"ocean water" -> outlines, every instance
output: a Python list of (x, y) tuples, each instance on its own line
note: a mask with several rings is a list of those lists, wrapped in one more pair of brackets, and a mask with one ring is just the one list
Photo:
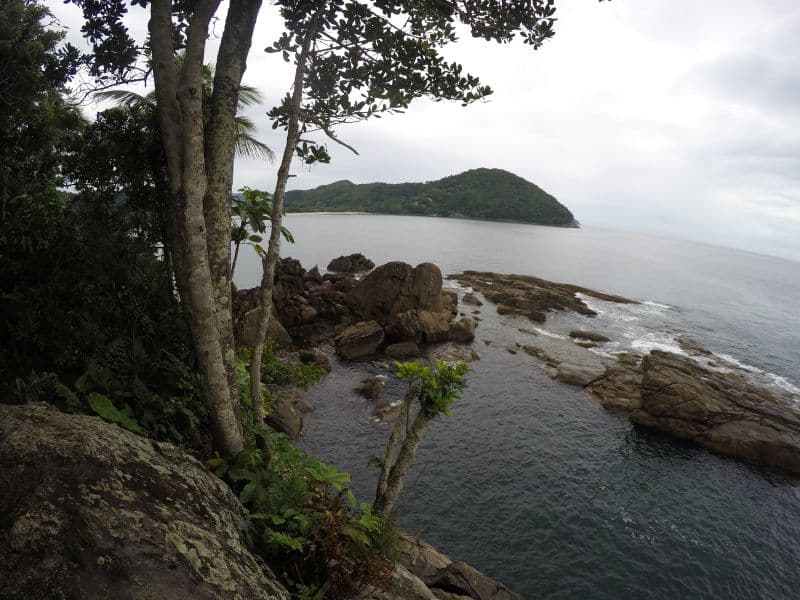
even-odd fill
[[(608, 412), (581, 391), (550, 380), (533, 357), (505, 349), (532, 339), (530, 321), (499, 316), (488, 302), (481, 311), (469, 388), (457, 405), (454, 416), (436, 421), (422, 445), (398, 514), (401, 524), (456, 557), (466, 560), (530, 598), (800, 598), (800, 481), (717, 456), (661, 434), (633, 426), (624, 418)], [(538, 335), (558, 336), (578, 326), (611, 333), (613, 351), (662, 349), (680, 351), (676, 337), (689, 337), (793, 403), (800, 400), (800, 263), (727, 249), (655, 237), (590, 228), (563, 229), (514, 224), (399, 216), (291, 214), (286, 220), (298, 243), (284, 246), (283, 255), (298, 258), (308, 268), (344, 253), (363, 252), (378, 264), (390, 260), (437, 263), (445, 274), (470, 269), (533, 275), (631, 297), (642, 304), (616, 305), (588, 299), (599, 314), (595, 319), (562, 313), (548, 318)], [(373, 405), (352, 391), (362, 378), (380, 370), (368, 363), (341, 364), (309, 394), (316, 407), (300, 443), (304, 448), (352, 473), (357, 495), (371, 500), (377, 474), (365, 465), (370, 456), (381, 455), (390, 427), (372, 418)], [(254, 255), (244, 249), (236, 277), (238, 286), (253, 286), (260, 276)], [(399, 398), (403, 390), (391, 382), (383, 392), (384, 399)]]

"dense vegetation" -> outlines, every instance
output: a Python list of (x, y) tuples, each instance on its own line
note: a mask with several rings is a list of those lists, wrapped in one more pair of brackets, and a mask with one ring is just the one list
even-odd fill
[[(267, 384), (308, 387), (321, 375), (314, 367), (279, 355), (267, 340), (251, 347), (236, 347), (233, 339), (231, 242), (251, 244), (274, 265), (280, 239), (281, 189), (272, 196), (256, 191), (238, 213), (248, 219), (248, 232), (230, 217), (235, 152), (270, 154), (236, 113), (239, 106), (258, 97), (240, 83), (261, 1), (230, 0), (215, 71), (201, 62), (217, 2), (67, 0), (82, 7), (91, 52), (84, 54), (64, 42), (63, 33), (41, 0), (5, 0), (0, 11), (0, 335), (0, 402), (47, 401), (68, 412), (94, 414), (138, 434), (174, 443), (200, 458), (226, 480), (253, 518), (258, 550), (274, 566), (296, 598), (345, 597), (365, 582), (386, 578), (396, 535), (389, 510), (417, 446), (403, 442), (396, 457), (390, 451), (383, 465), (389, 479), (380, 511), (356, 502), (349, 490), (349, 476), (295, 449), (285, 436), (263, 426), (263, 414), (275, 405)], [(331, 126), (403, 109), (414, 99), (426, 95), (467, 104), (492, 92), (455, 63), (447, 63), (436, 48), (455, 40), (455, 22), (465, 23), (478, 36), (506, 43), (518, 35), (535, 48), (552, 35), (552, 2), (454, 2), (452, 8), (433, 3), (379, 2), (375, 13), (356, 1), (279, 2), (287, 32), (272, 48), (297, 63), (294, 94), (269, 114), (288, 134), (278, 178), (286, 181), (293, 155), (310, 162), (329, 159), (323, 146), (300, 137), (315, 127), (335, 140)], [(412, 383), (404, 410), (418, 399), (421, 425), (447, 410), (464, 385), (462, 367), (407, 365), (401, 374)], [(78, 71), (100, 88), (154, 78), (155, 97), (118, 93), (106, 94), (120, 103), (87, 119), (72, 84)], [(123, 21), (128, 10), (150, 10), (150, 37), (136, 43)], [(472, 206), (484, 197), (472, 182), (461, 191)], [(455, 193), (461, 183), (452, 177), (430, 201)], [(270, 300), (273, 277), (265, 267), (263, 297)], [(512, 206), (514, 194), (498, 183), (494, 186)], [(267, 252), (258, 244), (269, 229), (271, 235)], [(399, 13), (409, 17), (404, 29), (394, 24)]]
[(395, 184), (375, 183), (356, 185), (349, 181), (340, 181), (308, 190), (287, 192), (287, 210), (294, 212), (331, 211), (346, 211), (391, 214), (458, 217), (562, 226), (573, 226), (575, 222), (572, 213), (555, 198), (534, 184), (505, 170), (479, 168), (431, 182)]

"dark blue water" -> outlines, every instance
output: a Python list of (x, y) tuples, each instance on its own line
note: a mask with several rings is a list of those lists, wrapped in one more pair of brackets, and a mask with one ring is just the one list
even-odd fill
[[(515, 588), (527, 598), (797, 598), (800, 569), (800, 486), (798, 482), (720, 457), (653, 432), (636, 428), (581, 392), (546, 378), (535, 358), (507, 353), (506, 346), (527, 341), (517, 322), (497, 315), (489, 304), (483, 308), (475, 347), (482, 359), (471, 364), (470, 386), (451, 417), (436, 422), (424, 441), (399, 514), (403, 526)], [(569, 230), (520, 225), (424, 218), (352, 215), (290, 215), (287, 221), (299, 243), (283, 252), (323, 268), (332, 257), (361, 250), (377, 263), (393, 259), (437, 262), (446, 273), (468, 268), (521, 273), (575, 283), (649, 302), (628, 308), (598, 303), (601, 314), (587, 324), (613, 332), (620, 349), (676, 348), (675, 337), (683, 334), (750, 370), (754, 378), (792, 399), (800, 383), (800, 263), (737, 251), (646, 236), (593, 229)], [(351, 391), (365, 373), (379, 372), (369, 364), (341, 365), (311, 393), (317, 412), (307, 421), (302, 446), (352, 473), (358, 495), (370, 500), (377, 475), (365, 465), (368, 457), (381, 454), (390, 427), (372, 420), (372, 405)], [(256, 282), (256, 261), (246, 253), (236, 280), (242, 286)], [(546, 328), (553, 335), (585, 318), (563, 315), (549, 319)], [(388, 400), (402, 392), (390, 384), (383, 394)]]

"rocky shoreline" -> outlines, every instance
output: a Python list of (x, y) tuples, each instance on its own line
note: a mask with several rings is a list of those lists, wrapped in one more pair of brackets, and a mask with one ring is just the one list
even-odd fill
[[(656, 429), (697, 444), (721, 455), (745, 460), (761, 466), (800, 475), (800, 409), (789, 400), (750, 380), (746, 371), (723, 363), (711, 352), (688, 339), (678, 339), (683, 355), (654, 349), (644, 356), (628, 352), (608, 353), (592, 352), (612, 340), (601, 331), (572, 330), (564, 340), (534, 335), (532, 343), (511, 350), (521, 350), (541, 361), (546, 373), (555, 380), (583, 388), (606, 408), (624, 414), (635, 424)], [(450, 277), (473, 290), (467, 294), (477, 299), (476, 291), (495, 305), (498, 313), (522, 316), (540, 324), (554, 311), (570, 310), (591, 318), (595, 313), (579, 296), (586, 296), (613, 303), (633, 303), (630, 299), (567, 284), (561, 284), (524, 276), (468, 271)]]
[[(430, 262), (413, 267), (403, 262), (388, 262), (358, 279), (351, 273), (320, 273), (316, 266), (308, 272), (296, 261), (289, 258), (281, 260), (276, 277), (273, 337), (287, 346), (312, 347), (329, 344), (342, 360), (398, 359), (427, 355), (474, 360), (479, 357), (471, 345), (480, 319), (478, 307), (490, 302), (499, 315), (522, 318), (539, 325), (558, 312), (571, 312), (591, 318), (596, 314), (583, 298), (590, 298), (617, 304), (637, 304), (635, 300), (571, 284), (557, 283), (530, 276), (465, 270), (447, 277), (467, 289), (459, 294), (443, 289), (442, 271)], [(507, 350), (513, 353), (522, 351), (540, 360), (547, 375), (565, 384), (581, 387), (608, 409), (625, 414), (634, 424), (657, 429), (720, 454), (800, 476), (800, 408), (750, 380), (745, 372), (720, 363), (712, 353), (688, 339), (679, 339), (683, 354), (654, 350), (645, 355), (628, 352), (595, 352), (612, 340), (603, 332), (575, 328), (563, 340), (539, 335), (534, 330), (519, 329), (531, 335), (529, 342)], [(246, 340), (252, 315), (257, 312), (252, 291), (244, 290), (238, 293), (238, 338)], [(288, 427), (276, 421), (277, 428), (297, 437), (302, 426), (302, 405), (291, 395), (289, 409), (280, 405), (276, 412), (293, 413)], [(336, 259), (330, 264), (367, 270), (372, 261), (359, 254)], [(380, 419), (391, 415), (391, 405), (377, 404), (374, 414)]]

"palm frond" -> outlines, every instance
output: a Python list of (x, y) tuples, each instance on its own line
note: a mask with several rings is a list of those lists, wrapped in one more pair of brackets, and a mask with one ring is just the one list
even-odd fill
[(259, 104), (263, 103), (264, 100), (262, 92), (255, 87), (247, 84), (241, 84), (239, 91), (239, 100), (238, 104), (240, 108)]
[(264, 143), (249, 134), (238, 133), (236, 139), (236, 151), (237, 155), (252, 158), (264, 159), (270, 162), (274, 162), (275, 155), (272, 149)]
[(94, 96), (97, 100), (104, 101), (110, 101), (129, 108), (137, 108), (147, 106), (155, 106), (155, 96), (153, 91), (146, 95), (142, 95), (129, 90), (112, 89), (95, 92)]
[(256, 129), (255, 123), (249, 117), (242, 115), (237, 114), (234, 118), (234, 123), (237, 135), (242, 134), (246, 134), (251, 135), (255, 133)]

